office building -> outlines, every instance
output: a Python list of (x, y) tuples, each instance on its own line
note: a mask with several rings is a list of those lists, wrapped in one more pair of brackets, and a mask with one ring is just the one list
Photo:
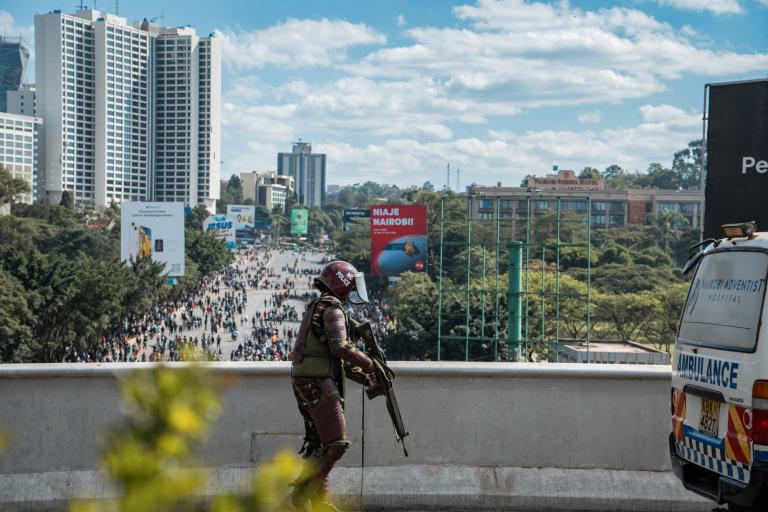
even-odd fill
[(310, 143), (300, 141), (293, 144), (293, 151), (289, 153), (278, 153), (277, 171), (278, 175), (291, 176), (293, 179), (299, 205), (322, 207), (325, 203), (326, 185), (326, 154), (312, 153), (312, 148)]
[[(59, 201), (64, 190), (70, 190), (76, 201), (93, 201), (97, 207), (128, 200), (182, 201), (191, 206), (202, 203), (212, 207), (218, 197), (220, 146), (220, 53), (212, 38), (198, 38), (192, 28), (168, 29), (146, 22), (129, 25), (125, 18), (93, 10), (83, 10), (71, 15), (56, 11), (35, 17), (37, 112), (45, 122), (41, 138), (40, 164), (48, 200)], [(201, 115), (200, 104), (207, 110)]]
[(257, 172), (241, 173), (240, 178), (243, 191), (243, 198), (253, 200), (255, 205), (262, 206), (271, 212), (275, 206), (279, 206), (284, 209), (287, 198), (294, 193), (293, 178), (289, 176), (282, 176), (273, 171)]
[(700, 190), (679, 190), (644, 188), (615, 189), (605, 188), (603, 180), (580, 180), (573, 171), (561, 170), (557, 174), (542, 178), (528, 177), (528, 187), (497, 187), (475, 186), (469, 187), (468, 193), (475, 197), (473, 217), (492, 220), (498, 214), (501, 219), (525, 219), (530, 209), (531, 214), (544, 210), (556, 210), (567, 211), (583, 213), (589, 212), (591, 226), (595, 228), (613, 228), (647, 223), (649, 215), (665, 212), (677, 212), (687, 219), (690, 228), (701, 229), (704, 197)]
[(37, 144), (38, 128), (40, 124), (40, 119), (33, 117), (4, 113), (0, 113), (0, 166), (10, 172), (13, 177), (23, 179), (29, 183), (31, 191), (21, 196), (20, 200), (25, 203), (32, 203), (37, 197), (38, 192), (37, 161)]
[(191, 27), (158, 30), (155, 39), (156, 74), (155, 131), (156, 147), (155, 196), (158, 201), (182, 201), (188, 204), (202, 203), (211, 208), (215, 208), (215, 200), (219, 197), (220, 151), (220, 70), (221, 53), (219, 41), (214, 37), (200, 38)]
[(7, 99), (6, 92), (18, 89), (23, 84), (26, 77), (26, 70), (30, 54), (29, 48), (20, 37), (6, 37), (0, 36), (0, 112), (7, 112)]
[(7, 112), (13, 114), (31, 116), (37, 116), (36, 97), (36, 92), (34, 84), (24, 84), (18, 89), (7, 92)]

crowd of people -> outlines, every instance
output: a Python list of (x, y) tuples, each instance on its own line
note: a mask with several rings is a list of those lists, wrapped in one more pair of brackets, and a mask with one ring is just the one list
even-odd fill
[[(193, 359), (244, 361), (286, 361), (296, 336), (305, 304), (318, 295), (313, 286), (313, 280), (333, 257), (325, 252), (310, 260), (307, 253), (299, 249), (251, 249), (238, 251), (234, 263), (217, 275), (203, 279), (195, 289), (182, 298), (157, 304), (145, 315), (127, 318), (121, 325), (113, 327), (108, 336), (83, 351), (71, 346), (66, 350), (64, 362), (120, 362), (175, 361)], [(354, 318), (367, 318), (380, 334), (392, 326), (391, 308), (380, 294), (372, 294), (370, 304), (348, 306), (348, 313)], [(272, 263), (277, 256), (289, 260), (278, 269)]]
[[(304, 303), (313, 297), (312, 281), (322, 268), (322, 262), (330, 260), (330, 254), (321, 254), (322, 261), (311, 261), (303, 250), (250, 249), (238, 251), (235, 262), (218, 275), (203, 279), (197, 288), (182, 299), (158, 304), (146, 315), (128, 318), (97, 343), (82, 352), (71, 346), (66, 351), (64, 362), (113, 362), (174, 361), (198, 358), (213, 360), (254, 361), (286, 361), (298, 329)], [(272, 259), (279, 255), (289, 257), (289, 262), (279, 270), (272, 266)], [(253, 301), (249, 310), (249, 298)], [(272, 292), (264, 297), (267, 290)]]

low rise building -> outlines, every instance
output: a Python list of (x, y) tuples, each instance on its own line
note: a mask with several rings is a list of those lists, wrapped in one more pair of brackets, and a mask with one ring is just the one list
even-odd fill
[(531, 214), (543, 210), (556, 210), (589, 213), (591, 226), (597, 228), (610, 228), (647, 223), (649, 215), (665, 212), (677, 212), (687, 219), (691, 228), (700, 229), (702, 225), (704, 196), (700, 190), (678, 190), (643, 188), (617, 189), (606, 188), (602, 179), (579, 179), (573, 170), (560, 170), (556, 174), (542, 178), (528, 177), (528, 187), (474, 186), (468, 188), (469, 195), (475, 197), (473, 217), (483, 219), (494, 219), (497, 214), (504, 219), (526, 218), (530, 207)]
[(36, 91), (34, 84), (25, 84), (15, 90), (11, 90), (7, 92), (7, 112), (13, 114), (32, 116), (37, 116)]
[(241, 173), (240, 178), (243, 191), (243, 199), (250, 199), (258, 206), (262, 206), (270, 212), (276, 206), (284, 207), (287, 199), (290, 195), (294, 193), (294, 182), (292, 176), (280, 175), (275, 171), (255, 172)]

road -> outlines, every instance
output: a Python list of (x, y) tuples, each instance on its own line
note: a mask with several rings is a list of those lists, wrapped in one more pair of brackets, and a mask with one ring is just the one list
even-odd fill
[[(220, 328), (217, 333), (221, 338), (222, 360), (230, 360), (232, 351), (236, 349), (239, 343), (243, 342), (243, 337), (251, 333), (251, 318), (269, 308), (264, 306), (276, 292), (285, 292), (301, 294), (311, 290), (311, 277), (318, 275), (322, 267), (323, 254), (316, 251), (295, 252), (290, 250), (270, 250), (266, 268), (275, 272), (276, 276), (266, 279), (271, 284), (278, 283), (283, 284), (286, 278), (291, 278), (297, 285), (289, 290), (281, 286), (279, 289), (269, 288), (247, 288), (247, 301), (245, 312), (249, 322), (240, 325), (238, 341), (234, 341), (229, 332)], [(233, 265), (237, 269), (252, 273), (261, 267), (245, 259), (242, 254), (238, 254)], [(204, 334), (210, 334), (210, 329), (205, 330), (201, 327), (183, 331), (181, 335), (200, 338)], [(284, 270), (284, 267), (292, 267), (298, 259), (297, 270), (307, 269), (312, 271), (311, 276), (297, 275)], [(288, 299), (288, 304), (293, 306), (300, 316), (304, 309), (305, 302), (297, 299)], [(280, 325), (282, 333), (282, 327), (298, 329), (300, 323), (287, 321)], [(196, 316), (202, 317), (204, 313), (202, 309), (195, 307), (193, 311)], [(222, 288), (221, 293), (222, 298), (225, 291), (232, 291), (227, 288)], [(181, 323), (180, 312), (177, 316), (177, 323)], [(241, 315), (236, 315), (239, 325)], [(216, 294), (210, 296), (216, 299)]]

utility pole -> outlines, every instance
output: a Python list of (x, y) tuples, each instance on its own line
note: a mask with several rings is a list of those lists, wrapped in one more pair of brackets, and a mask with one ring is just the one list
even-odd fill
[(446, 186), (446, 190), (450, 190), (450, 181), (451, 177), (450, 168), (450, 163), (448, 163), (447, 166), (447, 175)]
[(460, 168), (457, 168), (456, 172), (457, 174), (456, 179), (456, 183), (457, 193), (460, 192)]

